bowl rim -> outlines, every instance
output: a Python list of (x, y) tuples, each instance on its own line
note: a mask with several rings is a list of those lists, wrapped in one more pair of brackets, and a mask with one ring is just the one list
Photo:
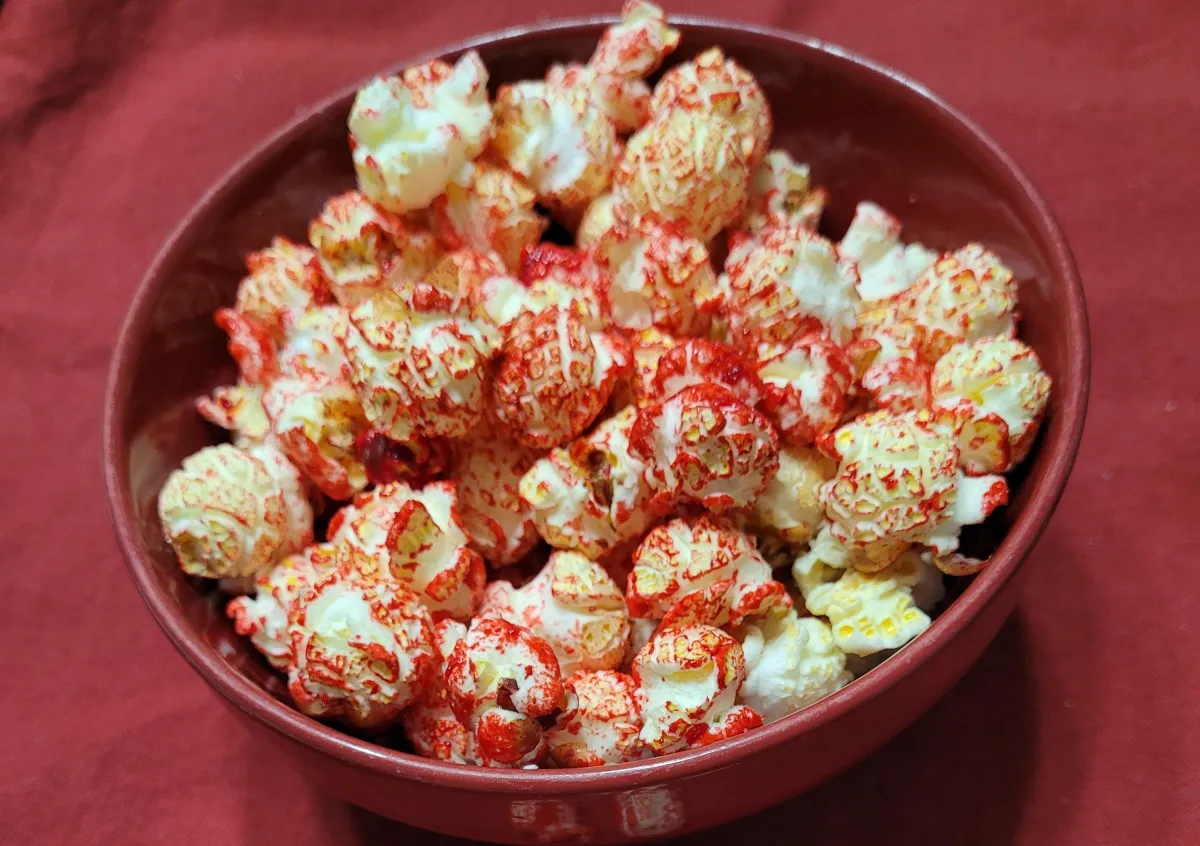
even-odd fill
[[(390, 777), (404, 777), (474, 791), (514, 794), (531, 790), (558, 795), (649, 786), (727, 766), (834, 721), (883, 694), (943, 650), (1013, 577), (1045, 528), (1063, 492), (1082, 437), (1090, 382), (1090, 346), (1084, 293), (1071, 249), (1050, 207), (1012, 158), (979, 126), (920, 83), (895, 70), (834, 44), (788, 31), (705, 16), (672, 15), (669, 21), (680, 28), (730, 30), (804, 53), (806, 60), (858, 78), (872, 78), (880, 91), (933, 120), (983, 166), (990, 168), (1015, 196), (1015, 204), (1048, 251), (1050, 270), (1065, 289), (1066, 354), (1064, 386), (1071, 389), (1059, 399), (1057, 437), (1052, 444), (1043, 440), (1040, 449), (1052, 449), (1047, 472), (987, 566), (925, 632), (878, 667), (830, 696), (764, 727), (708, 747), (635, 762), (574, 770), (504, 770), (445, 763), (382, 747), (304, 715), (255, 686), (198, 637), (150, 572), (152, 564), (136, 529), (122, 437), (135, 365), (131, 350), (144, 332), (161, 276), (171, 268), (210, 208), (237, 188), (240, 175), (302, 136), (317, 117), (352, 96), (362, 82), (349, 86), (305, 109), (238, 160), (191, 209), (165, 242), (138, 285), (112, 354), (105, 396), (102, 457), (108, 504), (119, 546), (141, 598), (172, 644), (205, 681), (231, 704), (278, 735), (359, 768)], [(484, 46), (518, 42), (531, 36), (592, 31), (617, 21), (615, 14), (560, 19), (512, 27), (463, 40), (393, 65), (398, 68)]]

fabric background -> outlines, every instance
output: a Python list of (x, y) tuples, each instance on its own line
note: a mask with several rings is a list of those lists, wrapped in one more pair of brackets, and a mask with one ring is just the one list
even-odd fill
[[(791, 28), (845, 45), (919, 78), (972, 116), (1009, 149), (1047, 195), (1071, 237), (1086, 284), (1095, 348), (1090, 418), (1079, 462), (1058, 514), (1028, 564), (1034, 569), (1019, 610), (975, 668), (937, 707), (883, 751), (807, 796), (741, 823), (694, 838), (695, 842), (954, 844), (1192, 844), (1200, 842), (1200, 685), (1196, 506), (1200, 499), (1197, 327), (1200, 317), (1195, 240), (1199, 228), (1200, 4), (1193, 0), (904, 2), (743, 0), (737, 3), (673, 1), (670, 11), (712, 13)], [(194, 201), (258, 139), (302, 106), (410, 54), (478, 32), (548, 16), (616, 10), (617, 0), (566, 3), (360, 0), (348, 8), (320, 0), (6, 0), (0, 9), (0, 571), (0, 842), (7, 844), (341, 844), (446, 840), (407, 829), (316, 794), (288, 770), (256, 758), (246, 735), (156, 629), (128, 581), (111, 535), (100, 476), (100, 409), (109, 352), (134, 286), (166, 235)]]

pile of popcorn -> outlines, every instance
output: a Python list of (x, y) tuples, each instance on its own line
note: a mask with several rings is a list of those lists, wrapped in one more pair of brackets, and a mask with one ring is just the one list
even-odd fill
[[(978, 243), (942, 254), (902, 239), (899, 220), (865, 201), (839, 243), (817, 232), (827, 194), (785, 150), (772, 148), (772, 110), (753, 75), (714, 47), (646, 82), (680, 40), (657, 6), (630, 0), (587, 63), (551, 67), (543, 79), (502, 85), (490, 101), (483, 62), (471, 51), (451, 65), (437, 60), (363, 87), (348, 119), (358, 190), (330, 198), (309, 227), (309, 246), (278, 239), (251, 257), (233, 307), (217, 311), (240, 377), (197, 402), (201, 415), (231, 432), (231, 442), (199, 450), (166, 480), (158, 502), (163, 531), (187, 574), (221, 581), (233, 623), (282, 674), (300, 711), (364, 730), (401, 729), (420, 756), (492, 767), (583, 767), (631, 761), (711, 744), (781, 718), (833, 693), (924, 631), (944, 594), (943, 575), (966, 576), (986, 565), (959, 552), (960, 528), (981, 522), (1009, 496), (1003, 475), (1029, 453), (1051, 385), (1034, 352), (1016, 338), (1017, 288), (1011, 270)], [(574, 247), (541, 242), (550, 220), (576, 235)], [(314, 537), (314, 515), (332, 514), (323, 538)]]

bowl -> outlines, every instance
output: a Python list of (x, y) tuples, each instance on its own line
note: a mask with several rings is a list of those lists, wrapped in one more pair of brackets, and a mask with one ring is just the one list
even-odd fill
[[(680, 18), (683, 46), (668, 64), (688, 59), (707, 46), (719, 45), (756, 75), (774, 105), (777, 144), (811, 165), (816, 181), (830, 188), (831, 202), (821, 229), (840, 238), (859, 200), (872, 199), (902, 217), (907, 237), (941, 249), (981, 240), (1014, 269), (1020, 282), (1022, 337), (1036, 349), (1055, 382), (1048, 415), (1033, 453), (1015, 479), (1012, 503), (990, 522), (995, 550), (990, 563), (919, 638), (841, 691), (767, 727), (707, 748), (636, 763), (574, 771), (503, 771), (452, 765), (419, 758), (307, 718), (289, 706), (282, 684), (244, 638), (236, 636), (213, 589), (184, 576), (161, 535), (154, 504), (161, 484), (186, 455), (220, 439), (193, 411), (192, 400), (233, 377), (234, 367), (211, 317), (214, 308), (232, 303), (245, 256), (279, 233), (303, 242), (307, 224), (329, 195), (355, 185), (345, 127), (352, 89), (317, 105), (244, 158), (190, 213), (164, 247), (138, 289), (116, 346), (106, 398), (103, 458), (113, 523), (131, 575), (153, 617), (175, 646), (256, 737), (277, 748), (313, 784), (349, 802), (415, 826), (472, 839), (517, 843), (569, 841), (618, 842), (681, 834), (746, 815), (808, 789), (882, 745), (941, 697), (985, 648), (1015, 604), (1026, 556), (1046, 525), (1066, 483), (1083, 429), (1089, 373), (1084, 297), (1069, 246), (1045, 202), (1010, 158), (981, 130), (916, 82), (839, 48), (785, 32), (704, 19)], [(485, 36), (401, 64), (478, 49), (496, 83), (541, 76), (551, 62), (586, 60), (608, 17), (515, 29)]]

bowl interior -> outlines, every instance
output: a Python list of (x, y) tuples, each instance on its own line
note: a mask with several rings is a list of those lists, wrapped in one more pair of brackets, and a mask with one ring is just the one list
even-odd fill
[[(706, 46), (719, 45), (756, 75), (771, 101), (776, 123), (775, 144), (811, 166), (815, 181), (829, 188), (831, 201), (821, 228), (828, 237), (841, 237), (859, 200), (874, 200), (904, 220), (904, 237), (937, 248), (954, 248), (975, 239), (994, 249), (1021, 279), (1022, 337), (1038, 351), (1056, 386), (1040, 443), (1014, 482), (1014, 498), (972, 542), (987, 552), (1025, 512), (1031, 495), (1066, 451), (1072, 453), (1079, 420), (1066, 421), (1062, 405), (1081, 385), (1079, 351), (1071, 348), (1069, 295), (1062, 281), (1061, 248), (1020, 185), (970, 131), (906, 84), (844, 56), (792, 38), (702, 22), (683, 23), (684, 45), (669, 64), (687, 59)], [(286, 700), (281, 682), (245, 639), (235, 634), (212, 587), (183, 575), (161, 535), (154, 503), (164, 479), (186, 455), (223, 438), (194, 413), (192, 400), (234, 377), (234, 367), (211, 317), (214, 308), (231, 304), (249, 252), (265, 246), (275, 234), (306, 242), (307, 225), (329, 196), (355, 185), (344, 129), (351, 93), (324, 106), (250, 156), (195, 212), (163, 254), (140, 294), (117, 354), (108, 462), (133, 523), (132, 531), (141, 553), (131, 562), (144, 588), (166, 598), (156, 613), (181, 619), (208, 651), (274, 697)], [(592, 22), (504, 36), (477, 46), (496, 84), (542, 75), (552, 62), (585, 60), (595, 44), (600, 25)]]

